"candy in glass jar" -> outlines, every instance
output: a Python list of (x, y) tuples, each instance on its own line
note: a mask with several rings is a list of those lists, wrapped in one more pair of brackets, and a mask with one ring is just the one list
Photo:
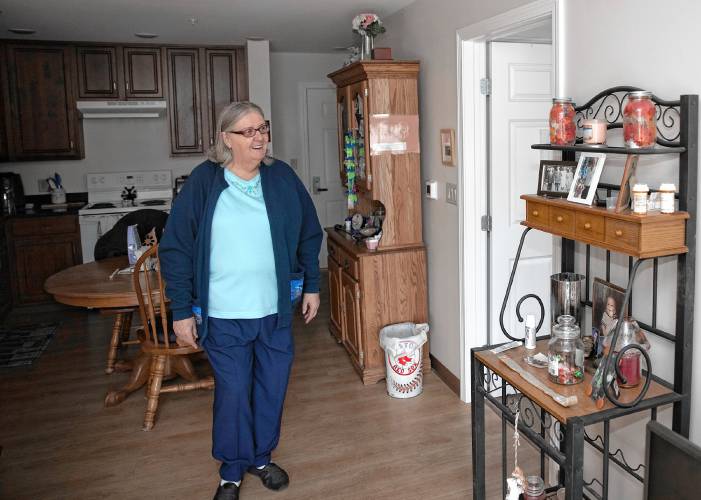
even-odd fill
[(656, 139), (656, 111), (651, 92), (641, 91), (636, 91), (630, 93), (626, 104), (623, 111), (623, 133), (625, 146), (631, 148), (646, 148), (654, 146)]
[[(619, 359), (618, 365), (620, 373), (623, 378), (618, 377), (617, 382), (620, 387), (629, 388), (638, 386), (641, 381), (641, 363), (640, 365), (641, 352), (636, 349), (629, 349), (623, 353)], [(621, 323), (617, 341), (614, 351), (614, 355), (627, 345), (636, 344), (649, 351), (651, 346), (644, 333), (636, 321), (630, 317), (626, 317)], [(604, 352), (609, 351), (613, 335), (609, 335), (604, 341)]]
[(575, 112), (573, 103), (571, 98), (553, 98), (553, 102), (549, 116), (550, 144), (557, 145), (574, 145), (576, 138)]
[(574, 316), (562, 315), (557, 318), (558, 323), (552, 327), (552, 336), (548, 345), (548, 375), (550, 380), (558, 384), (569, 385), (580, 383), (584, 380), (584, 345), (580, 337), (580, 328), (576, 325)]

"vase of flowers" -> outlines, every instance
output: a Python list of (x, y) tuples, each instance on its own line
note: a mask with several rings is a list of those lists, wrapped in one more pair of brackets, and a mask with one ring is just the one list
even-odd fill
[(362, 38), (361, 51), (361, 59), (372, 59), (372, 51), (374, 44), (374, 37), (386, 31), (379, 18), (376, 14), (370, 13), (364, 13), (356, 16), (353, 20), (352, 26), (354, 31), (360, 34)]

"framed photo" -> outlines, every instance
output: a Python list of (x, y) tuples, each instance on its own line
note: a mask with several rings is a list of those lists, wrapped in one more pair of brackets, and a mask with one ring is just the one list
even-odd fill
[(454, 148), (455, 138), (453, 129), (441, 129), (440, 132), (441, 160), (443, 165), (450, 166), (455, 166), (455, 152)]
[(593, 345), (590, 357), (597, 359), (603, 357), (604, 340), (606, 336), (611, 335), (618, 322), (619, 318), (620, 309), (623, 303), (625, 293), (624, 289), (599, 278), (595, 278), (593, 284), (592, 311), (592, 335)]
[(606, 156), (604, 153), (582, 153), (580, 157), (567, 199), (570, 201), (583, 204), (591, 205), (594, 199)]
[(541, 196), (556, 197), (566, 198), (570, 191), (570, 187), (574, 179), (577, 163), (572, 161), (541, 160), (540, 165), (537, 194)]

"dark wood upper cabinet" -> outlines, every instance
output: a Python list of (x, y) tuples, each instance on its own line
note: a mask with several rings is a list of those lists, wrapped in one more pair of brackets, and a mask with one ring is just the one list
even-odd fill
[[(8, 141), (9, 125), (9, 98), (6, 77), (0, 77), (0, 161), (7, 161), (9, 157)], [(3, 47), (0, 47), (0, 75), (7, 75), (7, 67), (5, 57), (5, 51)], [(2, 265), (0, 261), (0, 266)]]
[(175, 48), (165, 48), (166, 57), (167, 79), (169, 87), (168, 97), (169, 101), (168, 105), (169, 111), (171, 139), (171, 154), (175, 155), (188, 154), (200, 154), (204, 152), (202, 129), (200, 89), (200, 60), (199, 49)]
[(119, 70), (118, 51), (116, 47), (77, 47), (78, 95), (80, 99), (115, 99), (120, 97), (120, 86), (118, 80)]
[(75, 48), (71, 47), (51, 45), (16, 45), (12, 44), (7, 46), (7, 56), (10, 102), (10, 123), (12, 156), (18, 160), (41, 159), (81, 158), (83, 153), (82, 140), (82, 129), (78, 123), (75, 93)]
[(206, 71), (206, 103), (203, 107), (208, 122), (207, 133), (209, 146), (213, 145), (217, 130), (217, 119), (222, 108), (232, 102), (242, 100), (239, 96), (237, 77), (237, 50), (225, 50), (205, 49)]
[(123, 50), (124, 61), (125, 93), (126, 98), (143, 99), (152, 99), (163, 98), (163, 87), (161, 75), (161, 50), (157, 48), (133, 47), (125, 47)]

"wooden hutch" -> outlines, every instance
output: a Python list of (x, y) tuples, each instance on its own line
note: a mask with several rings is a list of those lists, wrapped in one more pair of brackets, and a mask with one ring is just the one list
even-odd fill
[[(351, 149), (356, 168), (357, 203), (348, 213), (359, 213), (367, 218), (384, 210), (381, 239), (377, 251), (369, 251), (363, 241), (358, 242), (346, 232), (328, 228), (328, 260), (331, 309), (330, 331), (347, 350), (364, 384), (371, 384), (385, 378), (384, 352), (379, 343), (379, 330), (386, 325), (404, 322), (422, 323), (428, 321), (426, 259), (422, 236), (420, 158), (418, 147), (418, 62), (366, 60), (354, 63), (328, 75), (336, 85), (339, 127), (339, 165), (341, 182), (347, 187), (344, 134), (351, 132), (357, 145)], [(394, 124), (396, 133), (389, 140), (377, 136), (382, 125)], [(423, 348), (424, 374), (430, 370), (429, 348), (427, 343)]]

